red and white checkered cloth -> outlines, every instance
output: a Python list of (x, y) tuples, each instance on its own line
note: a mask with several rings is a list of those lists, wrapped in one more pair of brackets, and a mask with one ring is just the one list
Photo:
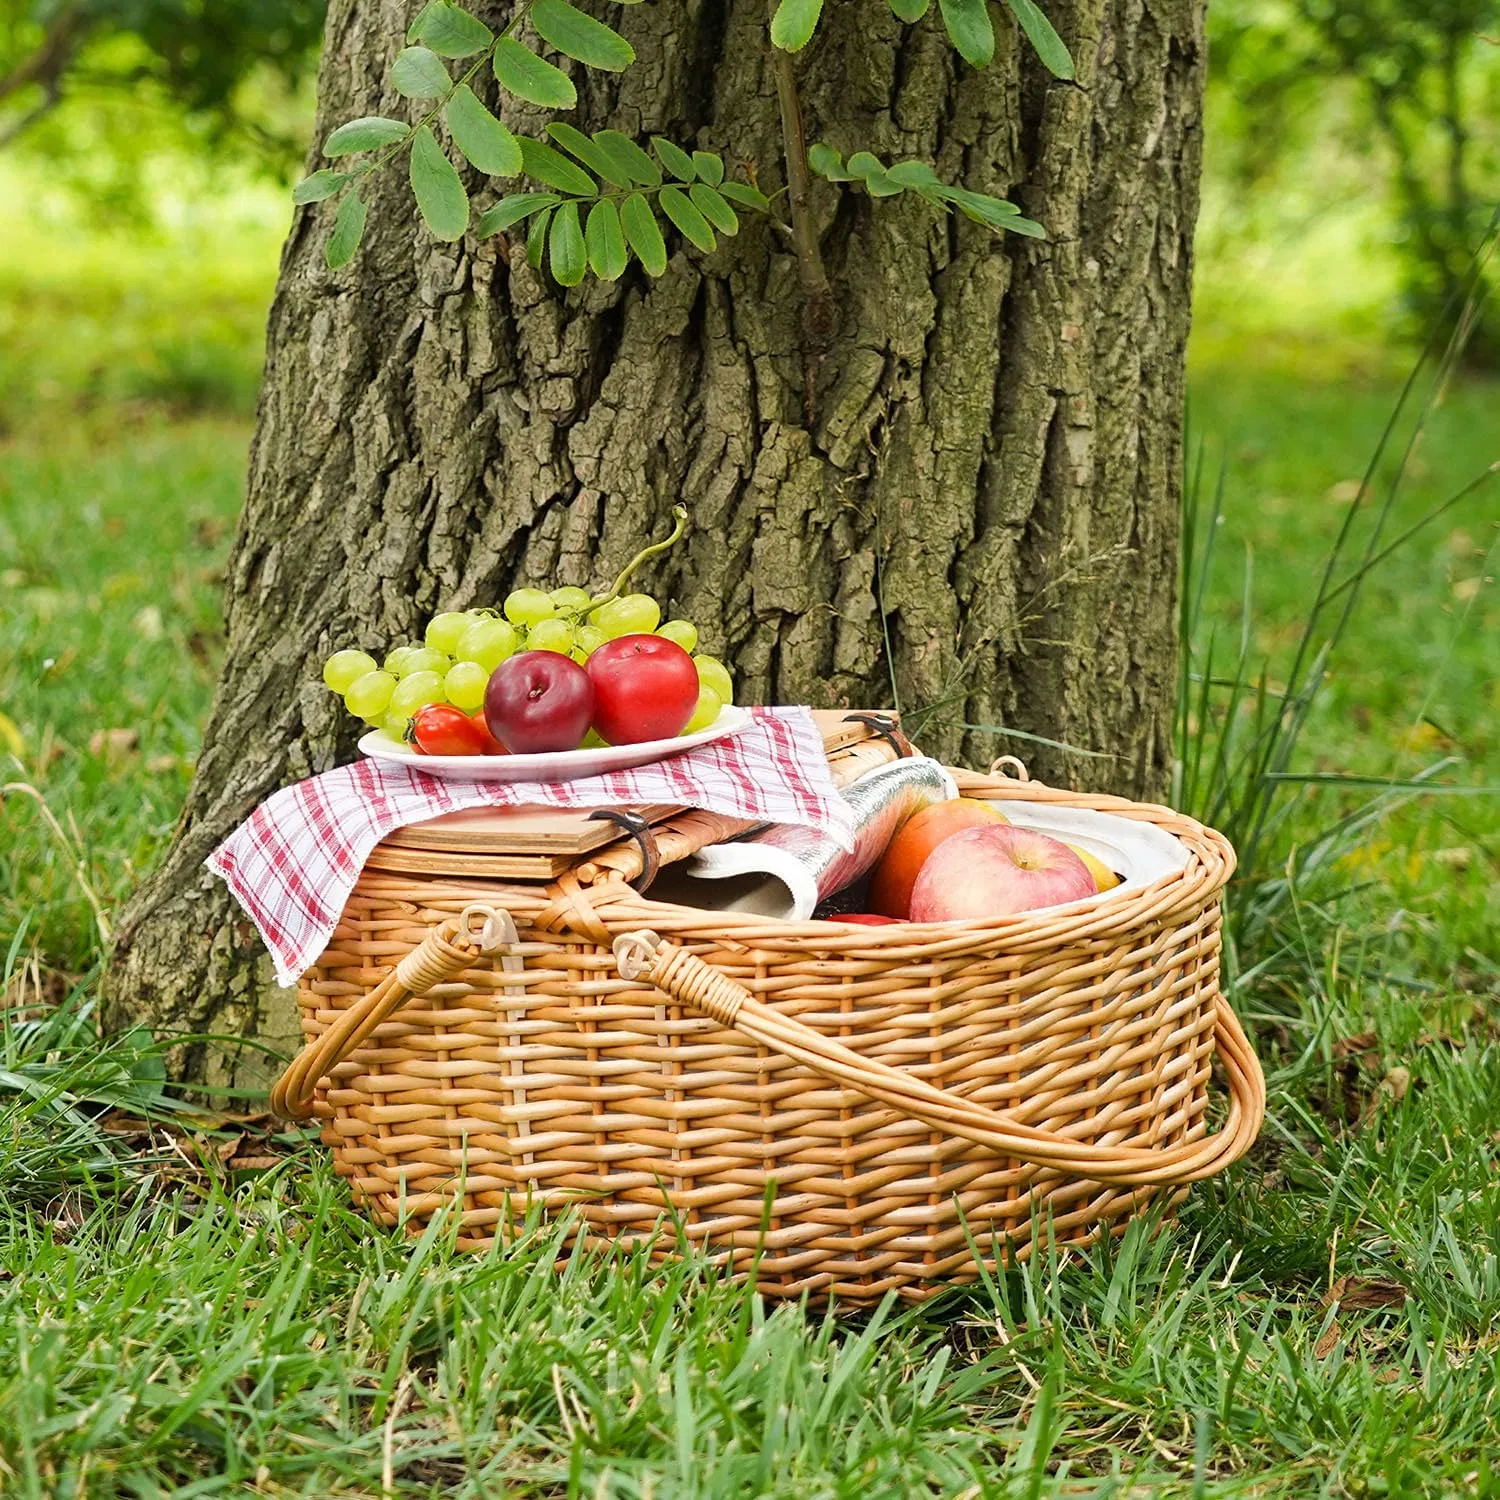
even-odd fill
[(738, 734), (652, 764), (576, 781), (510, 784), (446, 780), (402, 766), (367, 759), (320, 774), (274, 794), (210, 855), (206, 867), (223, 878), (260, 932), (274, 960), (278, 982), (289, 986), (323, 952), (370, 852), (393, 830), (450, 812), (481, 806), (546, 805), (571, 808), (650, 804), (688, 806), (755, 822), (802, 825), (825, 832), (847, 849), (853, 847), (853, 816), (831, 779), (821, 736), (807, 708), (753, 709), (751, 722)]

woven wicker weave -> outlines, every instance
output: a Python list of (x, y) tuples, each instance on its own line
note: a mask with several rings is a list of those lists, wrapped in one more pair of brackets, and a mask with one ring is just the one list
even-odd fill
[[(307, 1047), (272, 1096), (284, 1114), (318, 1114), (340, 1171), (381, 1221), (417, 1226), (461, 1193), (462, 1243), (482, 1248), (540, 1203), (551, 1211), (570, 1204), (589, 1235), (658, 1236), (659, 1254), (671, 1251), (675, 1231), (751, 1274), (767, 1294), (869, 1300), (893, 1289), (912, 1299), (977, 1275), (974, 1258), (1026, 1257), (1042, 1234), (1076, 1244), (1119, 1229), (1155, 1197), (1177, 1202), (1191, 1183), (1224, 1168), (1253, 1142), (1264, 1110), (1264, 1079), (1243, 1031), (1219, 993), (1220, 895), (1234, 857), (1222, 836), (1166, 809), (958, 772), (965, 795), (1063, 803), (1157, 823), (1187, 846), (1187, 867), (1146, 887), (1112, 893), (1088, 905), (985, 922), (874, 928), (787, 922), (667, 906), (638, 895), (605, 864), (591, 886), (570, 875), (551, 886), (364, 873), (329, 947), (299, 988)], [(1216, 1047), (1230, 1088), (1228, 1116), (1212, 1134), (1205, 1114)]]

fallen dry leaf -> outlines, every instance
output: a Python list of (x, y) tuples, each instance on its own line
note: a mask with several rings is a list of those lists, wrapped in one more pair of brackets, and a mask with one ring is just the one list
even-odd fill
[(1396, 1065), (1389, 1070), (1382, 1081), (1381, 1087), (1396, 1103), (1404, 1098), (1410, 1087), (1411, 1077), (1410, 1071), (1405, 1066)]
[(138, 751), (140, 739), (139, 731), (131, 728), (98, 729), (89, 739), (89, 750), (92, 755), (114, 761), (122, 759)]
[(1434, 862), (1459, 871), (1466, 870), (1471, 865), (1473, 858), (1473, 850), (1466, 846), (1453, 846), (1432, 851), (1430, 857)]
[(239, 1132), (219, 1143), (214, 1148), (215, 1153), (221, 1161), (228, 1161), (235, 1156), (244, 1142), (245, 1138), (244, 1132)]
[(1315, 1356), (1320, 1359), (1327, 1357), (1337, 1345), (1341, 1337), (1341, 1327), (1336, 1319), (1329, 1324), (1314, 1346)]
[(227, 534), (229, 523), (221, 517), (199, 517), (194, 524), (194, 542), (199, 548), (209, 549), (218, 545)]
[(1342, 1308), (1352, 1310), (1385, 1308), (1403, 1305), (1408, 1294), (1399, 1283), (1388, 1279), (1344, 1276), (1336, 1279), (1325, 1294), (1323, 1300), (1325, 1306), (1338, 1305)]
[(1332, 1051), (1335, 1058), (1341, 1058), (1368, 1053), (1378, 1049), (1378, 1034), (1373, 1031), (1366, 1031), (1337, 1040)]

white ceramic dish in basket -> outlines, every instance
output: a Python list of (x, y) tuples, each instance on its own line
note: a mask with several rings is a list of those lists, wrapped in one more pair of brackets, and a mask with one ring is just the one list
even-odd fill
[(726, 706), (711, 726), (694, 734), (633, 744), (542, 753), (495, 756), (433, 756), (420, 753), (380, 730), (369, 732), (358, 742), (361, 753), (375, 760), (407, 766), (444, 779), (507, 783), (569, 781), (645, 765), (737, 734), (751, 722), (749, 712), (738, 706)]

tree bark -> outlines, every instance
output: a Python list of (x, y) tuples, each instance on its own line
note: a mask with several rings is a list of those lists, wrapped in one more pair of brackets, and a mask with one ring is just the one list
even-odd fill
[[(1051, 80), (997, 7), (997, 59), (982, 73), (961, 64), (935, 16), (904, 28), (878, 0), (837, 0), (795, 65), (809, 141), (931, 161), (943, 179), (1010, 197), (1050, 232), (1045, 243), (1003, 236), (905, 197), (877, 201), (815, 180), (811, 203), (833, 299), (834, 329), (810, 339), (797, 263), (785, 236), (753, 215), (710, 257), (679, 247), (665, 276), (560, 290), (527, 268), (520, 240), (439, 245), (417, 223), (403, 171), (379, 179), (362, 256), (339, 274), (323, 267), (326, 213), (302, 210), (285, 246), (243, 518), (227, 585), (228, 655), (193, 786), (166, 860), (124, 911), (107, 991), (111, 1019), (292, 1043), (291, 997), (274, 992), (254, 932), (201, 862), (270, 791), (349, 757), (355, 732), (317, 672), (329, 651), (356, 643), (378, 653), (442, 608), (495, 602), (519, 582), (600, 584), (665, 526), (674, 500), (691, 505), (691, 534), (640, 578), (735, 666), (740, 700), (901, 706), (930, 751), (980, 765), (1004, 750), (1023, 752), (1037, 775), (1143, 794), (1161, 793), (1169, 771), (1184, 361), (1200, 165), (1203, 0), (1055, 0), (1048, 8), (1076, 58), (1077, 82)], [(785, 182), (775, 69), (767, 50), (765, 0), (689, 1), (616, 13), (640, 60), (622, 76), (582, 75), (575, 122), (712, 147), (772, 191)], [(319, 139), (342, 118), (406, 110), (384, 82), (410, 8), (403, 0), (333, 0), (320, 81)], [(187, 1077), (244, 1087), (266, 1071), (194, 1043), (177, 1060)], [(974, 725), (1016, 728), (1111, 756), (1100, 760), (1000, 738)], [(539, 134), (546, 116), (508, 109), (511, 127)]]

